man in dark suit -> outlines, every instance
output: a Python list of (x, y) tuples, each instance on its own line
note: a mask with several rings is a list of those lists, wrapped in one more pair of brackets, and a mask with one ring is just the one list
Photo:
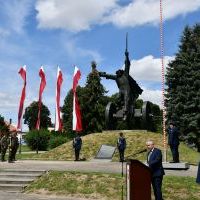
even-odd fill
[(163, 175), (165, 174), (164, 171), (162, 164), (162, 154), (160, 149), (154, 147), (154, 144), (152, 140), (149, 140), (146, 142), (148, 154), (147, 155), (147, 163), (150, 169), (151, 169), (152, 175), (152, 186), (154, 191), (155, 199), (156, 200), (163, 200), (162, 195), (162, 185)]
[(78, 161), (79, 159), (80, 152), (82, 145), (82, 140), (80, 136), (79, 135), (78, 133), (75, 138), (73, 140), (73, 147), (75, 151), (75, 161)]
[(168, 131), (168, 144), (170, 147), (172, 153), (173, 161), (171, 162), (178, 163), (179, 161), (179, 154), (178, 150), (179, 144), (179, 132), (177, 128), (173, 122), (170, 122), (170, 123)]

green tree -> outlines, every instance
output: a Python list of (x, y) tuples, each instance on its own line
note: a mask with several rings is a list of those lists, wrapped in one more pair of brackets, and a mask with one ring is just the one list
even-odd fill
[[(24, 119), (24, 123), (28, 125), (29, 129), (30, 130), (31, 130), (35, 129), (38, 116), (38, 102), (34, 101), (25, 109), (25, 112), (23, 116)], [(47, 106), (45, 106), (42, 102), (41, 107), (41, 113), (40, 124), (40, 128), (46, 129), (50, 126), (52, 125), (50, 116), (50, 112)]]
[[(62, 109), (63, 116), (62, 114), (63, 126), (64, 132), (66, 132), (68, 138), (73, 138), (74, 136), (74, 134), (72, 130), (72, 120), (73, 104), (73, 93), (72, 88), (68, 93), (64, 100), (64, 103)], [(79, 87), (78, 85), (77, 89), (78, 91), (78, 87)]]
[(86, 85), (85, 86), (81, 92), (80, 97), (80, 104), (83, 118), (82, 123), (83, 121), (83, 127), (86, 133), (101, 132), (105, 126), (105, 107), (108, 102), (108, 98), (105, 95), (106, 91), (101, 83), (101, 79), (99, 76), (98, 72), (94, 69), (87, 77)]
[(180, 129), (181, 133), (185, 136), (184, 138), (186, 142), (195, 144), (199, 152), (200, 150), (200, 26), (198, 24), (192, 27), (186, 27), (183, 33), (180, 44), (178, 53), (176, 55), (175, 59), (169, 65), (167, 69), (166, 80), (166, 85), (168, 86), (166, 96), (166, 101), (167, 115), (168, 121), (171, 120), (175, 122)]

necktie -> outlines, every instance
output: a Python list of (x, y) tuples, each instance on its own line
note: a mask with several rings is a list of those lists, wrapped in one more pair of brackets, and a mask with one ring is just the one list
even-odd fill
[(150, 151), (148, 155), (147, 161), (149, 164), (150, 157), (152, 153), (152, 151)]

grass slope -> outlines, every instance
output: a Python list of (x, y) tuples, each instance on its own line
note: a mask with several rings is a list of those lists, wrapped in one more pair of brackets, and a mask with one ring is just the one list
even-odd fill
[[(147, 139), (152, 139), (158, 148), (163, 149), (163, 139), (161, 134), (149, 132), (141, 131), (123, 131), (127, 142), (127, 148), (125, 152), (125, 157), (128, 158), (143, 160), (146, 160), (146, 152), (140, 154), (134, 155), (138, 152), (146, 148), (145, 143)], [(93, 159), (97, 153), (101, 145), (104, 144), (115, 146), (118, 136), (119, 131), (105, 131), (101, 133), (96, 133), (88, 135), (82, 137), (83, 143), (81, 154), (80, 158), (85, 158), (88, 160)], [(72, 140), (60, 146), (45, 153), (39, 154), (32, 157), (33, 159), (50, 160), (74, 160), (74, 152), (72, 146)], [(199, 160), (199, 156), (200, 154), (189, 148), (185, 144), (180, 144), (179, 150), (180, 152), (180, 160), (186, 162), (191, 163), (196, 165)], [(113, 157), (113, 161), (118, 161), (118, 152), (117, 150)], [(171, 160), (171, 153), (169, 148), (168, 151), (168, 160)]]
[[(122, 178), (119, 174), (95, 173), (90, 173), (68, 172), (61, 172), (53, 171), (44, 175), (37, 180), (26, 188), (26, 193), (31, 193), (51, 195), (59, 195), (78, 198), (78, 197), (103, 200), (120, 200), (122, 195), (121, 190), (123, 184), (124, 189), (124, 196), (126, 191), (125, 177)], [(163, 185), (163, 195), (165, 200), (174, 200), (172, 199), (181, 200), (196, 200), (200, 199), (200, 185), (195, 183), (195, 178), (189, 177), (182, 177), (164, 176)], [(152, 199), (154, 199), (153, 194), (152, 190)]]

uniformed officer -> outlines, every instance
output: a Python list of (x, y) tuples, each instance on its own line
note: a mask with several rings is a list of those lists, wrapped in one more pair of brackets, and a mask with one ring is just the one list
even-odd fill
[(73, 140), (73, 147), (75, 151), (75, 161), (78, 161), (79, 159), (80, 152), (82, 145), (82, 141), (81, 137), (77, 134), (77, 135)]
[(120, 161), (121, 162), (125, 161), (124, 160), (124, 154), (126, 147), (126, 139), (124, 137), (122, 132), (120, 132), (119, 135), (119, 137), (117, 141), (117, 147), (119, 151)]
[(5, 160), (5, 156), (9, 143), (9, 133), (7, 132), (5, 133), (4, 134), (4, 135), (1, 139), (0, 143), (1, 147), (1, 161), (4, 162)]
[(12, 133), (10, 143), (9, 149), (10, 147), (8, 162), (14, 162), (16, 159), (15, 158), (17, 150), (19, 146), (19, 142), (18, 140), (17, 133), (16, 131)]

